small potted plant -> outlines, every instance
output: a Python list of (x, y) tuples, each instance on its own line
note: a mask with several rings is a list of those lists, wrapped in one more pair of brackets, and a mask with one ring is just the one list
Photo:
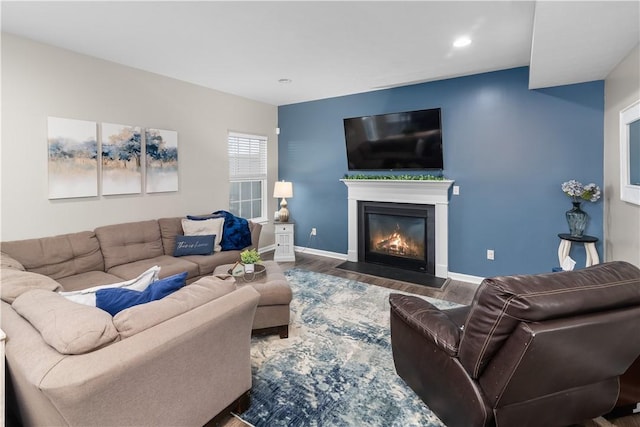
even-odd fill
[(243, 251), (240, 255), (241, 261), (244, 265), (245, 273), (253, 273), (255, 269), (255, 264), (260, 262), (261, 258), (259, 254), (255, 248), (253, 249)]

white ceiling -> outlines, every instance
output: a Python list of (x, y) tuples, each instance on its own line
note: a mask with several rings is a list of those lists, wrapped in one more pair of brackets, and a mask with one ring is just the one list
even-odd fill
[[(640, 40), (640, 2), (636, 1), (469, 1), (315, 1), (221, 1), (171, 2), (167, 1), (55, 2), (2, 2), (2, 31), (151, 72), (275, 105), (281, 105), (529, 65), (531, 89), (603, 79)], [(467, 34), (474, 42), (461, 50), (452, 47), (453, 39)], [(291, 83), (278, 83), (283, 78), (292, 79)]]

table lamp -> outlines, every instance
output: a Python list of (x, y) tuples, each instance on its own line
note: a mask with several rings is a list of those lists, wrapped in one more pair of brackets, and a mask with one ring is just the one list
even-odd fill
[(293, 191), (291, 182), (279, 181), (275, 183), (273, 198), (281, 198), (279, 214), (279, 221), (284, 222), (288, 222), (289, 218), (289, 212), (287, 208), (287, 203), (286, 198), (290, 198), (293, 197)]

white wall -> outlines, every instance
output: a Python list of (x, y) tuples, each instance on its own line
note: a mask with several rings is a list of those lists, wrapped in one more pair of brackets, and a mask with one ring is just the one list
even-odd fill
[[(101, 225), (172, 216), (210, 212), (228, 208), (228, 170), (226, 137), (229, 130), (268, 136), (269, 189), (277, 178), (277, 108), (273, 106), (53, 47), (2, 33), (2, 111), (0, 240), (4, 241), (52, 235), (91, 229)], [(47, 161), (47, 116), (62, 117), (173, 130), (178, 131), (180, 191), (172, 193), (101, 197), (64, 200), (48, 200)], [(273, 244), (273, 232), (264, 227), (260, 246)], [(267, 214), (277, 209), (277, 200), (268, 197), (269, 207)]]
[(619, 260), (625, 260), (640, 267), (640, 206), (621, 201), (620, 194), (619, 112), (640, 98), (640, 45), (637, 45), (630, 53), (605, 79), (605, 118), (604, 129), (605, 135), (604, 158), (604, 170), (605, 186), (604, 190), (605, 204), (605, 222), (604, 226), (605, 244), (605, 257), (606, 261)]

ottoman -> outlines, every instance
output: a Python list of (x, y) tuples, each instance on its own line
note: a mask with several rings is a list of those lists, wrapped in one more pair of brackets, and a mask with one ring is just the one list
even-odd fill
[[(292, 291), (284, 275), (277, 262), (271, 261), (264, 261), (265, 273), (255, 274), (253, 281), (247, 281), (240, 277), (235, 278), (237, 287), (246, 286), (252, 286), (260, 295), (258, 306), (256, 311), (252, 328), (252, 334), (255, 335), (278, 333), (281, 338), (288, 338), (288, 328), (290, 317), (290, 304), (292, 297)], [(213, 273), (214, 276), (223, 277), (229, 277), (228, 271), (233, 267), (233, 263), (217, 266)]]

